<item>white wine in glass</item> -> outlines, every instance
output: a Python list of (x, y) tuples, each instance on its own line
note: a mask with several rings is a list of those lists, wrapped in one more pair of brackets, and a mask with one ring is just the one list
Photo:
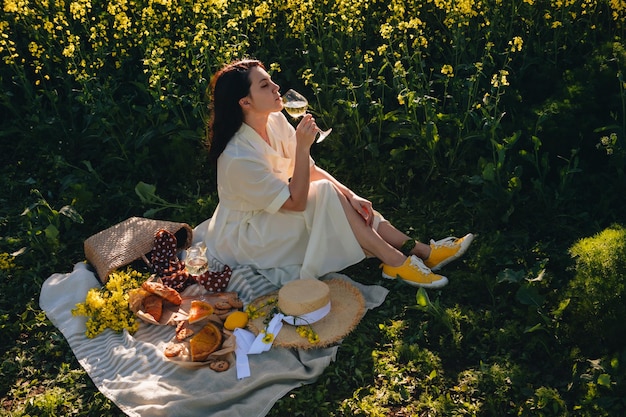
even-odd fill
[[(283, 104), (285, 110), (292, 118), (297, 119), (305, 115), (308, 107), (308, 101), (304, 96), (292, 89), (290, 89), (282, 96)], [(331, 132), (333, 128), (323, 131), (318, 128), (318, 136), (316, 140), (316, 144), (322, 142)]]

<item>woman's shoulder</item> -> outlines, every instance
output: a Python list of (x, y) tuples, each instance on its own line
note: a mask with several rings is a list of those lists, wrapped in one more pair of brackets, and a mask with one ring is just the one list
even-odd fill
[(257, 160), (264, 152), (263, 148), (265, 144), (255, 131), (248, 125), (244, 123), (229, 142), (226, 147), (220, 158), (224, 161), (229, 161), (229, 165), (235, 161)]

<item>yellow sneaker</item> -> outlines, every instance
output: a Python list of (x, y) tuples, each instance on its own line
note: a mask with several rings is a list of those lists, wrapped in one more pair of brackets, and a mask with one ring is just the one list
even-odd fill
[(463, 255), (473, 241), (474, 235), (469, 233), (462, 238), (450, 237), (437, 241), (431, 240), (430, 244), (431, 252), (428, 258), (424, 262), (427, 267), (434, 271), (438, 270), (449, 263)]
[(421, 259), (415, 256), (409, 256), (402, 266), (395, 267), (385, 264), (381, 264), (383, 277), (389, 279), (394, 279), (398, 278), (404, 280), (408, 285), (419, 286), (429, 288), (439, 288), (444, 286), (448, 283), (448, 279), (443, 276), (435, 274), (427, 267), (426, 267)]

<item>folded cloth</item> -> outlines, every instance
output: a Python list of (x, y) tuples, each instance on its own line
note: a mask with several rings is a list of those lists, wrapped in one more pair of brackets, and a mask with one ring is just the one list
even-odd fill
[[(165, 346), (173, 337), (175, 330), (172, 326), (159, 326), (142, 323), (136, 334), (118, 333), (108, 330), (91, 340), (85, 336), (86, 317), (72, 316), (71, 311), (77, 303), (84, 302), (88, 289), (101, 286), (99, 281), (84, 263), (78, 263), (71, 273), (52, 274), (43, 284), (40, 296), (40, 306), (54, 325), (63, 333), (75, 355), (98, 389), (128, 415), (134, 417), (149, 416), (206, 417), (265, 416), (276, 402), (289, 391), (304, 384), (313, 383), (336, 356), (338, 346), (321, 349), (302, 350), (277, 348), (263, 354), (249, 356), (250, 377), (238, 380), (235, 366), (218, 374), (207, 367), (193, 368), (182, 367), (164, 357), (163, 352)], [(244, 303), (277, 289), (263, 275), (246, 268), (233, 269), (228, 291), (238, 291)], [(388, 291), (382, 287), (361, 285), (340, 274), (328, 274), (335, 278), (347, 279), (363, 292), (368, 310), (383, 303)]]

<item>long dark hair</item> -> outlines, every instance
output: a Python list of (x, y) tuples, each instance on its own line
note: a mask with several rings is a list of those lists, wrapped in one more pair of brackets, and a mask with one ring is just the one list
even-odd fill
[(257, 66), (266, 69), (260, 61), (252, 59), (244, 59), (228, 64), (213, 75), (210, 85), (210, 118), (207, 125), (207, 142), (210, 160), (215, 163), (232, 137), (239, 129), (243, 122), (243, 112), (238, 101), (249, 94), (251, 82), (249, 76), (250, 69)]

